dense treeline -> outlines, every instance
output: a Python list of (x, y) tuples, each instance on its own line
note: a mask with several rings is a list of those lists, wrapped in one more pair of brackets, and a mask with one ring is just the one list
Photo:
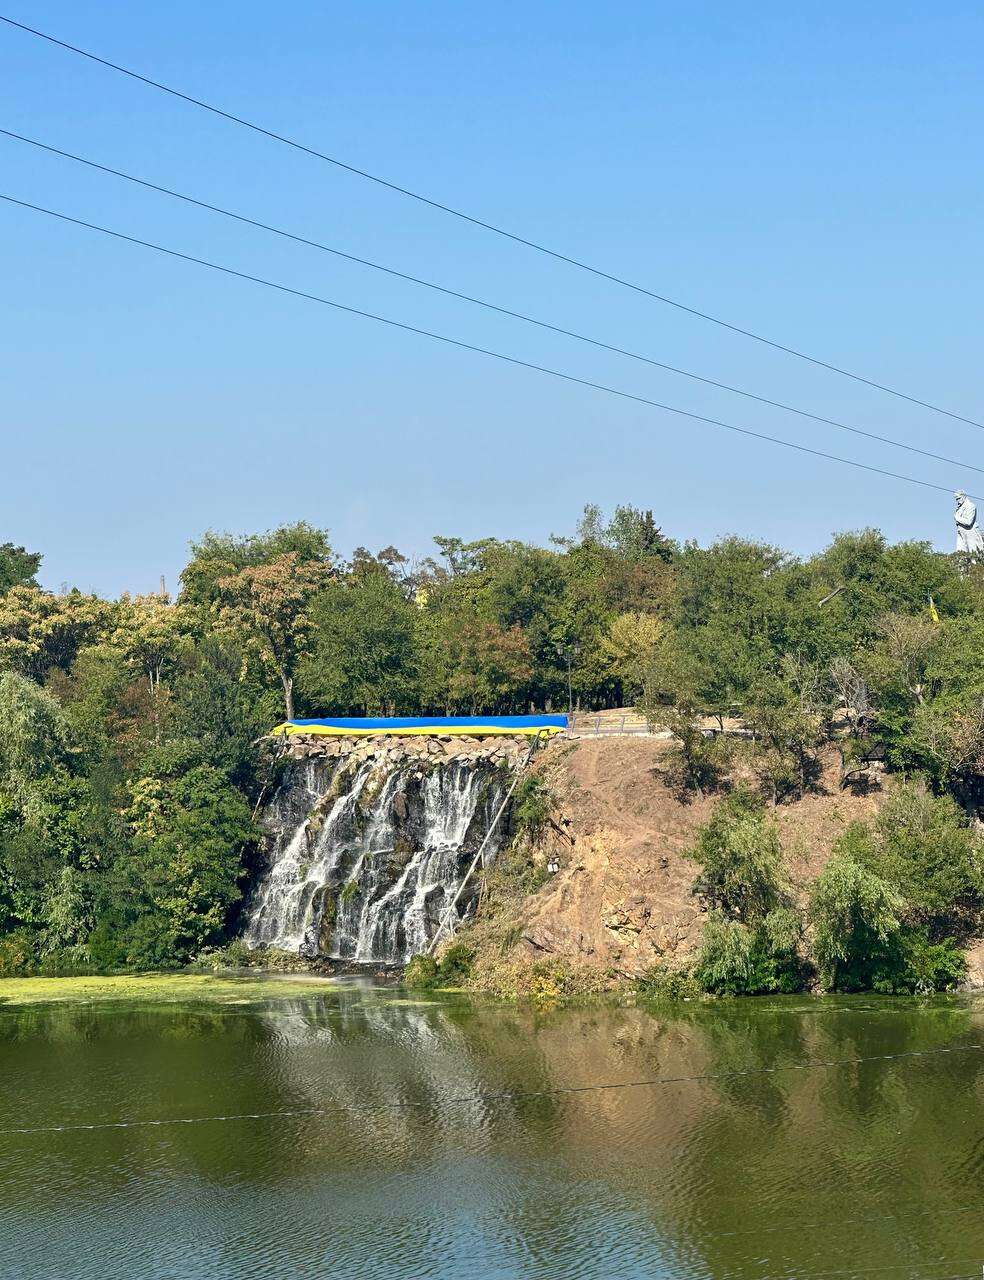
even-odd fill
[[(255, 843), (254, 813), (270, 783), (257, 741), (285, 715), (500, 711), (640, 704), (679, 735), (678, 780), (682, 789), (722, 786), (735, 774), (735, 751), (756, 789), (774, 804), (815, 784), (818, 751), (834, 732), (848, 770), (877, 753), (897, 772), (924, 775), (932, 791), (972, 799), (984, 757), (984, 586), (975, 567), (914, 542), (891, 547), (874, 531), (839, 536), (822, 554), (804, 561), (763, 545), (730, 538), (707, 548), (673, 543), (646, 513), (625, 506), (608, 519), (588, 507), (575, 535), (543, 548), (516, 542), (436, 538), (436, 557), (412, 563), (393, 548), (340, 560), (323, 532), (303, 524), (244, 538), (209, 533), (194, 546), (175, 601), (161, 594), (108, 601), (75, 590), (53, 595), (36, 585), (41, 556), (10, 544), (0, 548), (0, 972), (178, 964), (233, 934)], [(709, 716), (724, 728), (735, 715), (748, 736), (705, 735)]]
[(876, 820), (848, 825), (819, 876), (802, 893), (791, 884), (777, 826), (759, 794), (740, 784), (730, 791), (702, 831), (690, 855), (699, 869), (692, 889), (710, 908), (699, 951), (692, 964), (655, 970), (642, 985), (653, 993), (677, 995), (697, 991), (729, 995), (795, 992), (817, 981), (827, 990), (920, 993), (954, 988), (965, 975), (964, 945), (981, 932), (984, 903), (984, 867), (981, 840), (951, 796), (933, 794), (922, 781), (894, 784)]

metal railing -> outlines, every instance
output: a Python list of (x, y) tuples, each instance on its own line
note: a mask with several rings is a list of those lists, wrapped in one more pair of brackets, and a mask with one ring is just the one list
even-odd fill
[(569, 713), (567, 733), (570, 736), (594, 736), (647, 735), (653, 732), (647, 722), (641, 717), (632, 713), (624, 713), (617, 719), (603, 713), (580, 713)]

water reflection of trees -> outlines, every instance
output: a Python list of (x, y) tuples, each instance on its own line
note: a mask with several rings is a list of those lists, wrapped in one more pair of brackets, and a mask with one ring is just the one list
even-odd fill
[[(838, 1267), (974, 1256), (984, 1243), (984, 1214), (949, 1214), (954, 1207), (977, 1204), (984, 1211), (981, 1183), (967, 1178), (966, 1167), (981, 1139), (972, 1100), (981, 1101), (984, 1054), (971, 1052), (775, 1073), (765, 1097), (780, 1092), (783, 1105), (753, 1117), (755, 1089), (751, 1079), (713, 1082), (717, 1099), (704, 1122), (693, 1129), (686, 1153), (696, 1193), (682, 1211), (699, 1210), (705, 1257), (715, 1274), (761, 1274), (763, 1269)], [(820, 1003), (798, 1016), (743, 1005), (749, 1016), (728, 1011), (696, 1021), (719, 1071), (753, 1060), (763, 1065), (811, 1061), (831, 1061), (918, 1052), (983, 1040), (980, 1015), (968, 1003), (936, 1002), (928, 1005), (888, 1002), (866, 1008), (845, 1001)], [(883, 1219), (845, 1230), (844, 1224), (861, 1216)], [(782, 1033), (783, 1019), (795, 1023), (795, 1032)], [(775, 1224), (803, 1228), (776, 1233)]]
[[(967, 1002), (743, 1001), (653, 1009), (601, 1007), (544, 1010), (435, 998), (415, 1001), (392, 992), (353, 988), (249, 1008), (29, 1009), (0, 1018), (1, 1126), (299, 1111), (282, 1118), (6, 1138), (6, 1166), (16, 1173), (15, 1201), (42, 1210), (74, 1196), (81, 1211), (115, 1197), (123, 1204), (146, 1179), (206, 1188), (215, 1215), (285, 1196), (306, 1224), (314, 1212), (348, 1215), (347, 1235), (335, 1241), (335, 1258), (399, 1253), (409, 1224), (455, 1254), (467, 1215), (482, 1225), (478, 1245), (528, 1272), (547, 1274), (557, 1251), (610, 1250), (615, 1275), (665, 1265), (676, 1275), (745, 1275), (965, 1256), (983, 1247), (984, 1053), (964, 1053), (798, 1071), (796, 1064), (927, 1050), (984, 1039), (981, 1012)], [(713, 1077), (601, 1092), (547, 1092), (594, 1083), (635, 1082), (656, 1077)], [(372, 1214), (404, 1224), (383, 1248)], [(887, 1214), (904, 1216), (844, 1232), (840, 1222)], [(298, 1263), (311, 1242), (285, 1246)], [(946, 1214), (977, 1201), (983, 1213)]]

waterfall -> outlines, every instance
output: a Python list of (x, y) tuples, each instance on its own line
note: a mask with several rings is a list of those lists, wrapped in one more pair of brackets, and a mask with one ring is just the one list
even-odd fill
[[(358, 962), (402, 963), (427, 948), (506, 792), (518, 755), (502, 748), (431, 754), (425, 744), (395, 749), (363, 747), (334, 756), (293, 760), (263, 819), (270, 841), (268, 865), (251, 892), (243, 940), (251, 947), (267, 947)], [(485, 850), (486, 863), (495, 857), (507, 828), (501, 822)], [(473, 907), (474, 895), (464, 894), (456, 909), (462, 915)]]

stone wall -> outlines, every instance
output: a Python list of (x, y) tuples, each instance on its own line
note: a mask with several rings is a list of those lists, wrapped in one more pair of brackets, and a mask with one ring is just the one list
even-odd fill
[(501, 762), (514, 766), (522, 762), (530, 751), (531, 740), (526, 736), (489, 735), (481, 737), (467, 737), (451, 734), (344, 736), (293, 733), (277, 743), (293, 759), (349, 757), (354, 761), (372, 760), (396, 763), (400, 760), (465, 758), (480, 762)]

